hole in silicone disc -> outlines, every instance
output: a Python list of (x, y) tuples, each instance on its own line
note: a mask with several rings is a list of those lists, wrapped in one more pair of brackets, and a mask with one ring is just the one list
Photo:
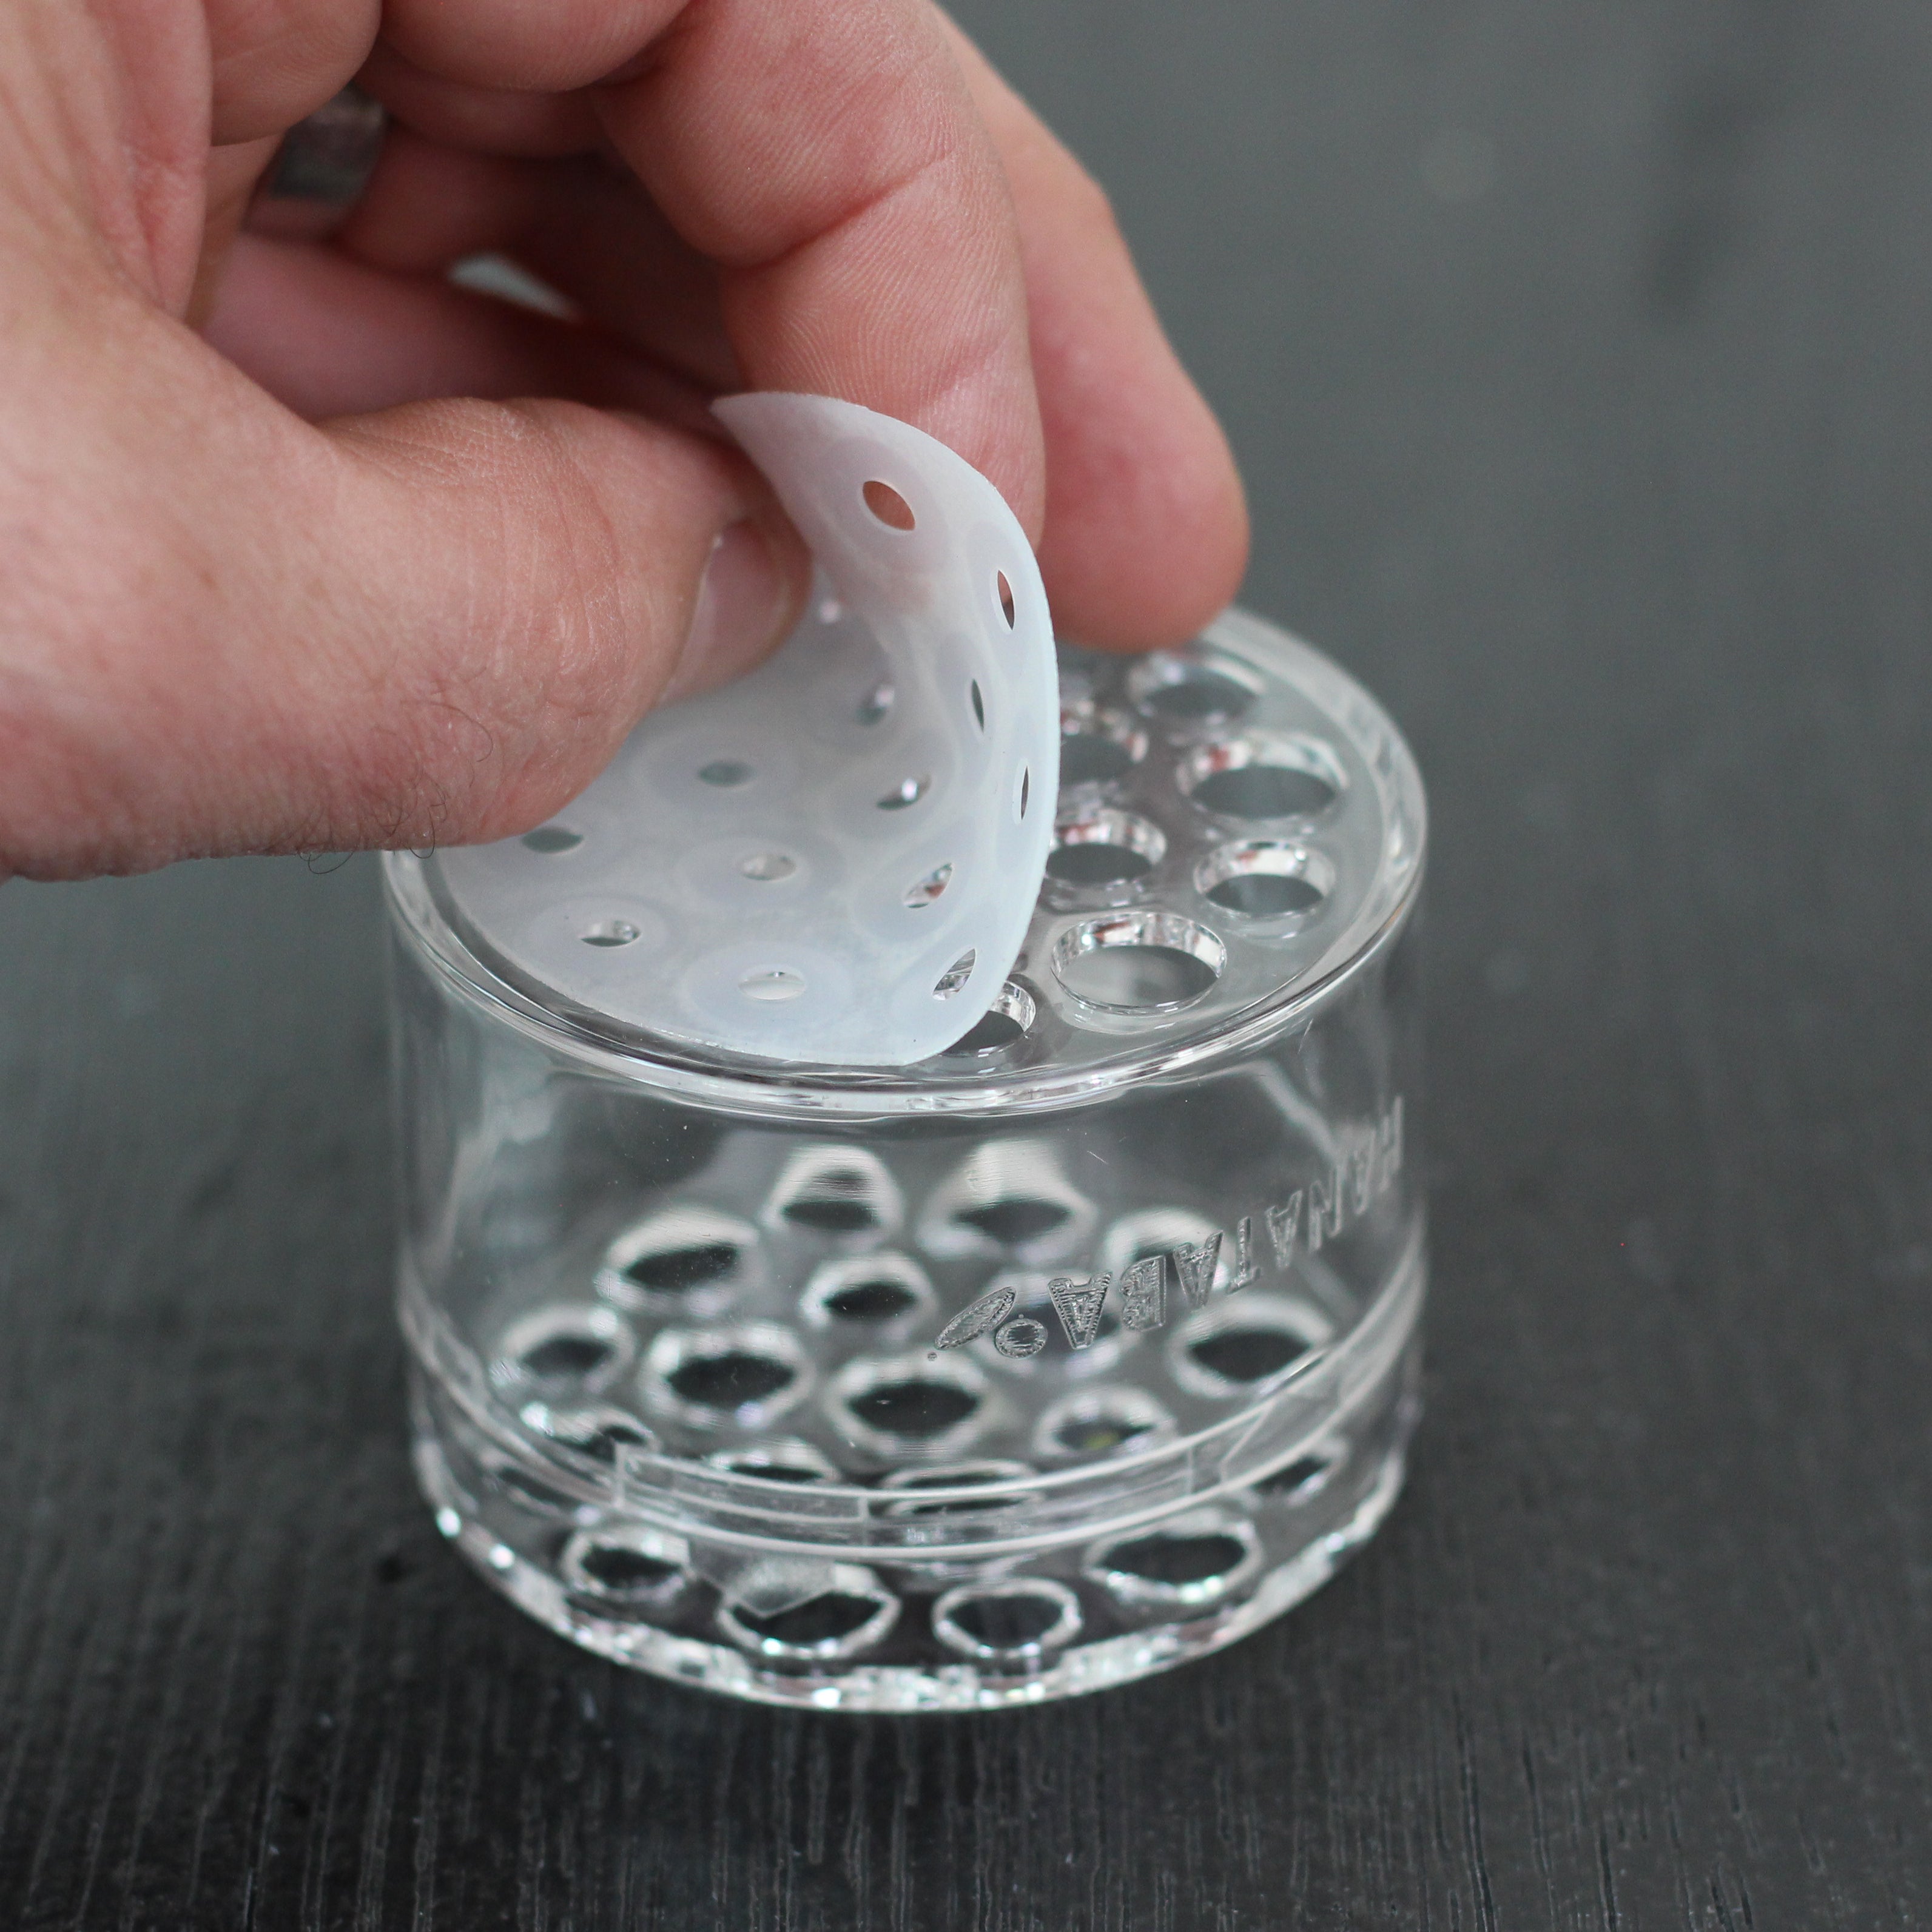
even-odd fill
[(774, 883), (788, 878), (797, 872), (797, 862), (788, 855), (774, 851), (752, 854), (740, 862), (739, 870), (744, 877), (755, 882)]
[(949, 999), (968, 983), (970, 978), (976, 962), (976, 949), (969, 949), (951, 964), (934, 984), (934, 997), (942, 1000)]
[(780, 1003), (797, 998), (806, 990), (803, 976), (791, 969), (781, 968), (754, 968), (740, 976), (738, 989), (747, 998), (763, 1003)]
[(930, 788), (932, 780), (928, 774), (907, 778), (876, 801), (878, 809), (890, 811), (904, 809), (916, 802)]
[(880, 480), (872, 479), (864, 484), (862, 494), (866, 507), (880, 523), (896, 531), (910, 532), (915, 526), (915, 518), (910, 506), (896, 489)]
[(583, 943), (596, 947), (607, 949), (619, 947), (634, 943), (640, 936), (640, 928), (622, 919), (613, 919), (596, 924), (580, 935)]
[(702, 782), (715, 788), (728, 788), (742, 785), (753, 776), (753, 768), (747, 763), (728, 758), (711, 761), (699, 769), (697, 776)]
[(949, 862), (942, 864), (910, 884), (902, 895), (903, 902), (909, 909), (918, 910), (928, 907), (937, 901), (945, 891), (952, 876), (953, 866)]
[(524, 836), (520, 842), (530, 850), (545, 856), (557, 854), (575, 849), (584, 842), (583, 835), (562, 824), (552, 824), (539, 827)]

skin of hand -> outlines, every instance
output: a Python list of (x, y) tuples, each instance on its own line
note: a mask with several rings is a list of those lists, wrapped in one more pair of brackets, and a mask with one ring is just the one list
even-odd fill
[[(587, 784), (652, 704), (720, 682), (758, 662), (790, 628), (808, 585), (809, 560), (761, 481), (707, 416), (710, 397), (748, 387), (838, 394), (911, 422), (949, 443), (995, 482), (1035, 542), (1061, 632), (1104, 647), (1138, 649), (1184, 638), (1232, 596), (1246, 562), (1246, 512), (1224, 438), (1164, 341), (1100, 191), (946, 18), (922, 0), (9, 0), (0, 25), (0, 872), (51, 879), (142, 870), (192, 855), (425, 846), (505, 837), (541, 823)], [(369, 188), (326, 242), (292, 243), (248, 231), (250, 201), (284, 133), (355, 77), (389, 110), (392, 127)], [(508, 254), (568, 298), (574, 316), (547, 316), (452, 286), (450, 265), (481, 250)]]

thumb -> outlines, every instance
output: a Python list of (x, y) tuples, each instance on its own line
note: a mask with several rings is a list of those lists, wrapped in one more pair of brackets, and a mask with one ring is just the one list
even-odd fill
[(542, 822), (594, 778), (646, 710), (748, 669), (786, 634), (808, 590), (810, 560), (756, 472), (722, 445), (639, 418), (561, 401), (434, 400), (314, 427), (280, 407), (184, 328), (146, 316), (164, 340), (130, 348), (100, 331), (112, 370), (46, 384), (0, 466), (0, 514), (25, 520), (38, 566), (0, 590), (0, 868), (46, 878), (144, 869), (184, 856), (428, 845), (504, 837)]

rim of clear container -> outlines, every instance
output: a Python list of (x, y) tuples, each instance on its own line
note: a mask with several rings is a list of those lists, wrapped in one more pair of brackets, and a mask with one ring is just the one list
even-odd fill
[(477, 954), (447, 915), (425, 872), (428, 854), (390, 851), (382, 866), (392, 928), (450, 988), (490, 1017), (589, 1070), (738, 1116), (812, 1120), (1045, 1112), (1080, 1105), (1124, 1085), (1206, 1070), (1214, 1061), (1248, 1055), (1335, 998), (1400, 934), (1418, 904), (1426, 870), (1428, 810), (1419, 770), (1401, 731), (1366, 688), (1324, 656), (1268, 621), (1232, 606), (1199, 634), (1204, 644), (1285, 654), (1296, 661), (1296, 676), (1338, 729), (1354, 739), (1381, 793), (1384, 818), (1383, 852), (1373, 880), (1322, 968), (1197, 1031), (1183, 1012), (1113, 1057), (1057, 1070), (1050, 1066), (939, 1074), (929, 1060), (915, 1069), (844, 1069), (730, 1054), (621, 1025), (561, 1000), (551, 1005), (526, 994)]

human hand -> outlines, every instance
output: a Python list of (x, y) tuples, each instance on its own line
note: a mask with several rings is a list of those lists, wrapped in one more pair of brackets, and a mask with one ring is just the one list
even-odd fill
[[(1099, 190), (926, 0), (15, 0), (0, 20), (0, 869), (49, 878), (142, 869), (191, 854), (424, 845), (504, 836), (542, 821), (583, 788), (650, 706), (748, 668), (784, 634), (806, 590), (809, 563), (760, 478), (711, 429), (704, 399), (736, 388), (805, 389), (856, 400), (939, 436), (995, 482), (1035, 542), (1060, 630), (1094, 644), (1136, 648), (1184, 637), (1232, 595), (1246, 556), (1241, 494), (1221, 434), (1165, 345)], [(394, 116), (369, 190), (326, 245), (237, 232), (282, 135), (356, 76)], [(556, 320), (450, 286), (448, 266), (482, 249), (519, 259), (577, 304), (580, 320)]]

